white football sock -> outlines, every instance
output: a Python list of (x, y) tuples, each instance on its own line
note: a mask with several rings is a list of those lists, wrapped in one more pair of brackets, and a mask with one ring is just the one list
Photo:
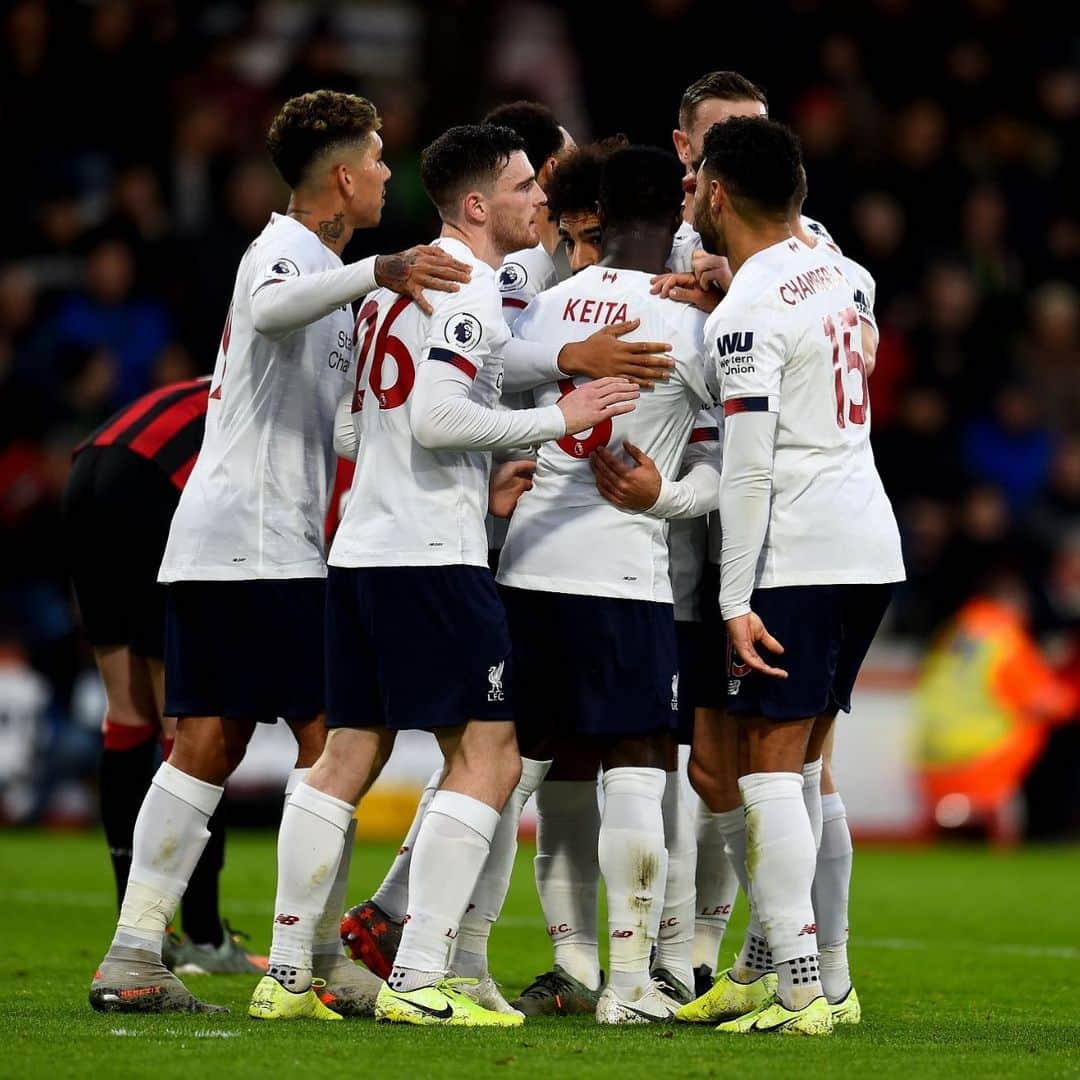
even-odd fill
[(696, 912), (692, 959), (695, 968), (703, 965), (714, 971), (719, 970), (718, 956), (739, 888), (739, 879), (727, 854), (723, 824), (736, 820), (738, 829), (745, 830), (743, 807), (716, 814), (710, 812), (703, 802), (699, 802), (697, 813)]
[(692, 991), (694, 985), (692, 951), (694, 943), (696, 841), (693, 818), (682, 796), (680, 771), (667, 772), (662, 804), (664, 835), (668, 859), (664, 896), (653, 967), (667, 970)]
[(310, 771), (310, 767), (298, 768), (292, 769), (288, 775), (284, 791), (284, 798), (286, 804), (299, 784), (305, 782)]
[(523, 808), (531, 795), (541, 783), (552, 763), (523, 757), (521, 777), (500, 815), (499, 823), (491, 842), (490, 851), (477, 882), (454, 944), (451, 965), (456, 975), (480, 979), (488, 975), (487, 946), (492, 927), (499, 917), (509, 886), (517, 850), (518, 828)]
[[(387, 982), (394, 990), (408, 990), (434, 981), (429, 975), (442, 976), (448, 969), (449, 951), (457, 935), (461, 920), (485, 863), (500, 819), (499, 813), (487, 804), (462, 793), (439, 790), (432, 799), (417, 836), (409, 883), (409, 909), (394, 967)], [(419, 974), (424, 981), (415, 982)]]
[(598, 896), (600, 872), (597, 853), (600, 822), (596, 779), (586, 781), (544, 781), (537, 790), (537, 854), (534, 861), (535, 882), (549, 933), (554, 945), (554, 962), (573, 977), (594, 991), (601, 985), (598, 952)]
[(738, 780), (745, 806), (749, 881), (755, 908), (770, 948), (779, 979), (778, 997), (787, 1008), (800, 1009), (822, 993), (817, 962), (818, 951), (811, 894), (817, 854), (803, 796), (803, 779), (801, 773), (772, 772), (751, 774)]
[(853, 859), (853, 848), (844, 805), (839, 792), (822, 796), (823, 824), (822, 842), (819, 848), (813, 890), (813, 903), (818, 929), (818, 938), (821, 957), (821, 981), (828, 1000), (833, 1003), (843, 1000), (851, 985), (847, 951), (848, 933), (848, 902)]
[(352, 826), (354, 806), (301, 782), (292, 793), (284, 811), (278, 839), (278, 874), (272, 941), (267, 972), (290, 991), (301, 993), (310, 988), (313, 941), (334, 886), (346, 836)]
[(731, 978), (736, 982), (749, 983), (774, 970), (773, 960), (764, 931), (758, 918), (748, 878), (746, 854), (746, 824), (745, 807), (719, 815), (718, 826), (724, 835), (726, 852), (731, 866), (747, 899), (749, 914), (748, 928), (738, 955), (731, 969)]
[(417, 836), (424, 816), (433, 797), (441, 784), (444, 768), (440, 767), (427, 781), (405, 839), (381, 884), (371, 899), (382, 911), (396, 921), (402, 921), (408, 907), (409, 874)]
[(624, 767), (605, 770), (602, 780), (605, 798), (601, 819), (598, 848), (599, 863), (606, 887), (610, 936), (610, 985), (621, 998), (634, 1000), (647, 989), (650, 980), (649, 958), (658, 930), (667, 871), (667, 852), (664, 845), (662, 802), (666, 778), (665, 771), (653, 768)]
[(811, 826), (816, 852), (820, 847), (822, 836), (822, 797), (821, 793), (822, 759), (818, 757), (816, 761), (805, 764), (802, 769), (803, 783), (803, 796)]
[(312, 953), (316, 965), (319, 957), (344, 955), (340, 932), (340, 926), (346, 898), (357, 824), (354, 816), (345, 832), (342, 851), (332, 887), (316, 927), (312, 943)]
[(165, 762), (158, 769), (140, 809), (134, 826), (132, 864), (113, 942), (114, 947), (135, 948), (153, 953), (160, 959), (162, 938), (209, 838), (208, 822), (220, 801), (225, 788), (207, 783), (187, 774)]

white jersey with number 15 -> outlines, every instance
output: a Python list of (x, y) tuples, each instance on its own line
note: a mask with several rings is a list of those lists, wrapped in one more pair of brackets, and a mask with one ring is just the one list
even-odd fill
[[(706, 323), (707, 373), (726, 420), (745, 411), (777, 414), (770, 519), (757, 570), (756, 587), (895, 582), (904, 578), (899, 535), (892, 509), (877, 472), (870, 444), (870, 396), (862, 353), (855, 288), (826, 249), (811, 249), (792, 237), (756, 253), (739, 268), (726, 297)], [(737, 422), (730, 433), (737, 437)]]

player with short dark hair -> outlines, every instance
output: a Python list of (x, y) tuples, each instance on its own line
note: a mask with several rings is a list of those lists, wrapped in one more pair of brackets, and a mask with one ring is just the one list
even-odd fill
[[(206, 827), (258, 721), (285, 717), (299, 740), (298, 771), (310, 766), (325, 744), (322, 633), (326, 576), (323, 525), (334, 475), (333, 418), (351, 369), (354, 328), (349, 304), (382, 283), (423, 304), (424, 287), (455, 288), (469, 276), (467, 267), (428, 247), (342, 266), (341, 253), (356, 229), (375, 226), (380, 219), (389, 171), (382, 159), (378, 117), (371, 103), (352, 95), (319, 90), (288, 101), (269, 129), (268, 150), (292, 189), (288, 211), (274, 215), (241, 260), (213, 374), (203, 443), (172, 520), (158, 580), (166, 584), (165, 713), (178, 718), (174, 751), (156, 773), (136, 823), (131, 870), (113, 942), (90, 987), (90, 1005), (102, 1011), (217, 1011), (194, 997), (161, 963), (161, 939), (209, 835)], [(342, 1012), (371, 1011), (372, 985), (341, 953), (334, 919), (319, 939), (319, 966)]]
[(410, 872), (408, 914), (393, 968), (376, 1001), (376, 1017), (393, 1023), (517, 1026), (522, 1016), (481, 1007), (449, 975), (449, 950), (485, 862), (504, 805), (518, 781), (521, 766), (510, 709), (513, 670), (507, 621), (488, 566), (485, 525), (491, 452), (563, 438), (633, 409), (637, 390), (624, 380), (599, 380), (543, 409), (497, 410), (508, 336), (494, 275), (507, 252), (536, 244), (535, 218), (546, 202), (516, 133), (492, 124), (451, 128), (424, 150), (421, 177), (444, 225), (436, 246), (468, 267), (471, 280), (455, 295), (434, 297), (433, 313), (381, 289), (369, 296), (359, 313), (355, 391), (350, 402), (359, 449), (353, 491), (331, 549), (327, 601), (327, 747), (286, 807), (279, 838), (279, 874), (268, 976), (257, 987), (248, 1011), (257, 1018), (284, 1020), (313, 1014), (313, 939), (332, 895), (333, 872), (340, 867), (356, 804), (379, 774), (400, 729), (433, 730), (447, 767), (418, 830)]
[[(804, 794), (803, 767), (818, 729), (830, 727), (837, 709), (849, 710), (853, 683), (903, 568), (896, 520), (875, 468), (869, 442), (870, 409), (855, 287), (828, 252), (806, 246), (792, 235), (790, 220), (804, 177), (798, 141), (786, 127), (764, 118), (733, 118), (708, 130), (697, 180), (694, 219), (706, 251), (727, 257), (735, 274), (727, 296), (707, 323), (710, 383), (725, 412), (725, 435), (719, 514), (723, 523), (719, 606), (732, 644), (726, 710), (737, 717), (748, 748), (748, 771), (738, 780), (755, 854), (746, 863), (750, 891), (778, 982), (775, 994), (763, 994), (758, 1007), (719, 1027), (737, 1033), (779, 1030), (819, 1035), (833, 1030), (833, 1010), (822, 992), (811, 889), (822, 820), (812, 820)], [(690, 775), (705, 800), (711, 795), (710, 760), (695, 756)], [(683, 1010), (691, 1020), (708, 1005), (709, 993)]]
[[(498, 571), (511, 622), (519, 691), (517, 714), (520, 736), (531, 757), (545, 756), (553, 738), (573, 736), (599, 752), (605, 796), (598, 843), (600, 867), (607, 886), (612, 971), (594, 1012), (599, 1023), (624, 1024), (670, 1019), (678, 1004), (650, 974), (650, 955), (659, 924), (667, 872), (662, 800), (673, 751), (674, 697), (678, 669), (663, 519), (622, 513), (598, 492), (589, 459), (601, 446), (617, 447), (616, 453), (654, 452), (664, 474), (675, 475), (704, 394), (700, 312), (649, 294), (651, 276), (663, 268), (682, 211), (681, 170), (675, 159), (653, 148), (631, 147), (613, 152), (604, 165), (598, 200), (605, 254), (599, 263), (539, 296), (514, 328), (526, 340), (561, 342), (578, 339), (596, 323), (639, 317), (642, 332), (671, 338), (676, 365), (671, 377), (642, 399), (633, 417), (596, 427), (587, 439), (565, 439), (541, 447), (533, 488), (520, 497)], [(540, 400), (554, 400), (574, 387), (572, 379), (535, 391)], [(574, 626), (572, 636), (552, 631), (559, 626)]]

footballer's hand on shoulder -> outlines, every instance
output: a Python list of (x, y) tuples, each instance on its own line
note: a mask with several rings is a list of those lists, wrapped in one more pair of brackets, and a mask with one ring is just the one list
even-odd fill
[(711, 313), (722, 299), (722, 295), (714, 290), (701, 286), (693, 273), (672, 273), (657, 276), (651, 279), (652, 286), (651, 293), (666, 298), (690, 304), (706, 313)]
[(536, 468), (535, 460), (523, 459), (504, 462), (493, 467), (489, 483), (489, 499), (488, 510), (494, 517), (507, 518), (511, 516), (521, 495), (533, 487), (532, 478)]
[(774, 667), (767, 663), (758, 652), (756, 647), (759, 643), (770, 652), (781, 656), (784, 652), (784, 646), (770, 634), (759, 616), (751, 610), (745, 614), (725, 620), (727, 631), (733, 647), (742, 662), (754, 670), (771, 677), (787, 679), (787, 672), (780, 668)]
[(624, 341), (623, 336), (640, 326), (639, 318), (604, 327), (584, 340), (563, 345), (558, 357), (558, 366), (566, 375), (584, 375), (594, 379), (617, 377), (629, 380), (642, 387), (652, 387), (657, 381), (666, 380), (676, 363), (669, 355), (672, 345), (662, 342)]
[(699, 249), (692, 254), (692, 269), (700, 287), (704, 289), (717, 290), (722, 294), (726, 294), (730, 286), (733, 276), (728, 259), (724, 256), (714, 255)]
[(565, 434), (572, 435), (593, 427), (614, 416), (633, 411), (640, 393), (638, 386), (630, 380), (611, 377), (591, 381), (563, 396), (557, 403), (564, 416), (566, 427)]
[(418, 245), (398, 254), (377, 256), (375, 264), (375, 280), (379, 286), (411, 298), (428, 315), (432, 314), (432, 307), (422, 295), (424, 289), (448, 292), (457, 292), (460, 285), (471, 280), (471, 268), (448, 254), (442, 249), (433, 245)]
[(623, 448), (631, 460), (630, 464), (621, 460), (606, 447), (598, 447), (589, 460), (595, 476), (597, 489), (603, 497), (622, 509), (635, 512), (645, 511), (654, 505), (660, 493), (661, 477), (652, 459), (646, 454), (628, 441), (624, 441)]

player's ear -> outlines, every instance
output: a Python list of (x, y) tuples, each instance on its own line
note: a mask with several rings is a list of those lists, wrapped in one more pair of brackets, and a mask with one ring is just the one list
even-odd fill
[(689, 137), (680, 129), (674, 129), (672, 133), (672, 138), (676, 153), (680, 162), (684, 165), (688, 166), (691, 160), (690, 156)]
[(473, 224), (482, 225), (487, 222), (488, 214), (486, 202), (482, 194), (476, 191), (471, 191), (464, 197), (462, 205), (464, 220)]

